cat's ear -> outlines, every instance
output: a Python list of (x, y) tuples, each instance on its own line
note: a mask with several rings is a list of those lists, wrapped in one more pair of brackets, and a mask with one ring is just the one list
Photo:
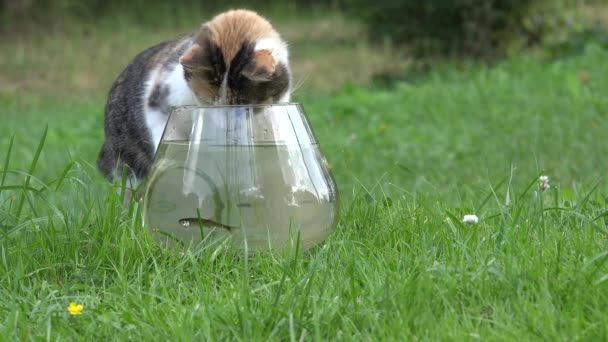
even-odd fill
[(201, 66), (200, 60), (201, 60), (203, 49), (199, 44), (195, 43), (179, 58), (180, 64), (185, 68), (191, 70), (196, 69)]
[(247, 78), (255, 82), (267, 82), (271, 80), (275, 72), (276, 66), (276, 62), (270, 50), (259, 50), (255, 51), (252, 62), (249, 67), (242, 71), (242, 75)]

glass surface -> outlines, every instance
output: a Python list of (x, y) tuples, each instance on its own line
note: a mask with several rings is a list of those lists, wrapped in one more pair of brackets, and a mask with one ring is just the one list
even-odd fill
[(304, 248), (311, 247), (326, 238), (335, 228), (338, 208), (336, 186), (301, 106), (296, 103), (264, 106), (177, 107), (171, 113), (157, 152), (147, 184), (144, 200), (144, 223), (160, 243), (171, 245), (177, 239), (187, 244), (228, 239), (233, 246), (253, 250), (261, 248), (280, 248), (297, 239), (297, 232)]

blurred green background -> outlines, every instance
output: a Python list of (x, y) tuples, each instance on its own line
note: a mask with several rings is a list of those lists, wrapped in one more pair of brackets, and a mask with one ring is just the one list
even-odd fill
[(153, 44), (193, 30), (217, 13), (230, 8), (245, 7), (257, 10), (270, 19), (289, 42), (296, 84), (301, 92), (324, 93), (338, 89), (345, 84), (384, 84), (420, 77), (439, 61), (450, 59), (459, 61), (478, 60), (489, 62), (531, 50), (551, 56), (578, 53), (590, 39), (608, 45), (606, 2), (601, 0), (436, 0), (430, 1), (400, 0), (383, 0), (370, 2), (362, 0), (266, 1), (176, 1), (30, 0), (3, 0), (0, 4), (0, 35), (2, 47), (0, 58), (0, 92), (5, 93), (24, 93), (102, 97), (117, 74), (136, 53)]

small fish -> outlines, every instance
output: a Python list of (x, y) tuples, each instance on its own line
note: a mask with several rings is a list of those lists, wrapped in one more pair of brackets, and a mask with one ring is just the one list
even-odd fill
[(224, 224), (207, 219), (201, 218), (183, 218), (179, 220), (179, 224), (184, 227), (197, 226), (201, 226), (207, 228), (223, 228), (229, 231), (237, 228), (230, 226)]

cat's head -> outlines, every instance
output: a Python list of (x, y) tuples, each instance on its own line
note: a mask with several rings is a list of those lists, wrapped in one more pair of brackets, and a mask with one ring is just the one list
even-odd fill
[(194, 38), (192, 45), (180, 58), (180, 62), (184, 69), (184, 75), (190, 87), (201, 102), (209, 104), (259, 104), (285, 101), (289, 97), (290, 75), (287, 46), (269, 22), (254, 12), (245, 10), (233, 10), (221, 14), (204, 24)]

